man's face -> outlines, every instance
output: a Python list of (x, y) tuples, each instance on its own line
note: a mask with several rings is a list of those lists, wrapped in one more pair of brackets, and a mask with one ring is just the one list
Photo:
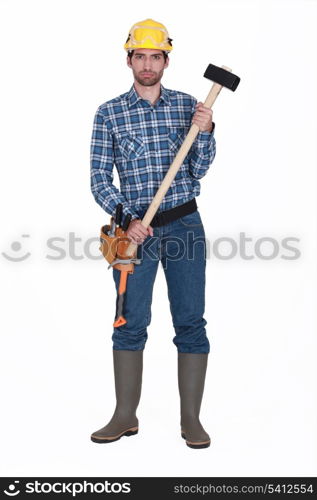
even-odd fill
[(168, 57), (165, 63), (163, 52), (159, 50), (145, 49), (135, 49), (132, 56), (131, 61), (128, 56), (127, 61), (128, 66), (132, 69), (135, 80), (140, 84), (144, 86), (152, 86), (160, 81), (164, 73), (164, 69), (168, 67), (169, 61)]

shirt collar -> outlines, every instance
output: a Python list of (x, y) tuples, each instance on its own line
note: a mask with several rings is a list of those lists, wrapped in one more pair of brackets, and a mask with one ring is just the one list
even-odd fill
[(136, 91), (134, 87), (134, 85), (133, 84), (129, 92), (128, 93), (127, 98), (129, 107), (133, 106), (136, 103), (140, 100), (141, 100), (141, 98)]
[(161, 84), (161, 92), (160, 99), (164, 101), (167, 105), (171, 106), (171, 103), (169, 94), (167, 90)]
[[(133, 85), (128, 93), (127, 98), (129, 107), (131, 107), (137, 103), (138, 102), (142, 100), (141, 96), (136, 92), (134, 85)], [(171, 103), (169, 94), (167, 90), (161, 84), (161, 92), (160, 97), (158, 103), (160, 100), (164, 102), (171, 107)]]

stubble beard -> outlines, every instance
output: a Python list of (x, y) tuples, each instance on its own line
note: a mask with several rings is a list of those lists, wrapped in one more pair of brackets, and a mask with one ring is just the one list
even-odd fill
[(135, 80), (141, 85), (148, 87), (153, 86), (159, 82), (160, 82), (161, 79), (163, 75), (163, 70), (158, 73), (154, 73), (156, 74), (151, 78), (145, 78), (141, 76), (135, 72), (134, 73), (133, 71)]

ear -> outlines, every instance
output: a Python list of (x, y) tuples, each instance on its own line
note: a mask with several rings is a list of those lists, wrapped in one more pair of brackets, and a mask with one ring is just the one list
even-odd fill
[(131, 68), (132, 68), (132, 67), (129, 56), (127, 56), (127, 66)]
[(169, 65), (169, 58), (168, 56), (165, 62), (164, 67), (165, 68), (167, 68)]

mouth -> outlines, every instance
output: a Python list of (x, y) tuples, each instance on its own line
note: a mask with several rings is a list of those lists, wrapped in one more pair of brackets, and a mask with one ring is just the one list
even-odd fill
[(145, 72), (141, 73), (141, 76), (146, 78), (153, 77), (154, 75), (154, 73), (150, 73)]

